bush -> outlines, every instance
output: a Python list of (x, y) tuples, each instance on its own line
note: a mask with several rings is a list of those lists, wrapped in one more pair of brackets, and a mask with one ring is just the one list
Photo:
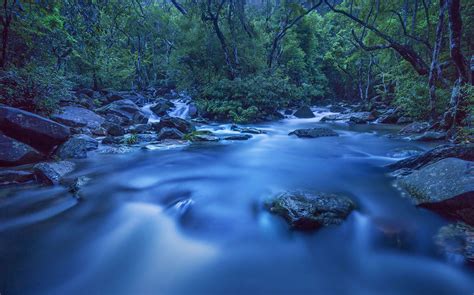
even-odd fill
[(215, 120), (226, 121), (230, 120), (239, 123), (253, 122), (261, 120), (266, 117), (274, 114), (280, 109), (293, 105), (299, 105), (308, 101), (307, 96), (310, 87), (297, 87), (291, 83), (286, 79), (275, 76), (265, 77), (261, 75), (251, 77), (232, 80), (224, 79), (210, 84), (202, 88), (198, 95), (198, 106), (205, 117)]
[(51, 68), (43, 67), (35, 67), (30, 66), (20, 69), (15, 69), (0, 72), (0, 102), (10, 106), (20, 108), (32, 112), (47, 115), (54, 111), (61, 99), (69, 99), (71, 96), (70, 89), (72, 88), (72, 84)]

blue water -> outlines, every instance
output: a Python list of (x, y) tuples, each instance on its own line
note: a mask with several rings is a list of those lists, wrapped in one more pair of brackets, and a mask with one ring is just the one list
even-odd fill
[[(472, 294), (474, 290), (474, 273), (461, 264), (449, 262), (438, 253), (432, 238), (445, 221), (435, 214), (415, 207), (394, 188), (384, 166), (402, 156), (404, 151), (422, 151), (429, 146), (391, 138), (392, 128), (377, 126), (350, 126), (343, 124), (324, 125), (313, 120), (291, 120), (257, 126), (268, 131), (248, 141), (189, 145), (167, 149), (146, 150), (140, 149), (120, 155), (92, 154), (88, 159), (77, 162), (78, 168), (71, 177), (86, 175), (93, 179), (81, 192), (82, 199), (78, 202), (64, 187), (40, 188), (35, 186), (0, 191), (0, 294), (19, 294), (378, 294)], [(292, 232), (283, 220), (266, 212), (262, 205), (265, 199), (281, 191), (293, 189), (345, 193), (353, 198), (359, 207), (342, 226), (326, 228), (313, 233)], [(288, 136), (288, 132), (299, 127), (329, 126), (340, 133), (339, 137), (300, 139)], [(204, 127), (226, 133), (228, 126), (215, 125)]]

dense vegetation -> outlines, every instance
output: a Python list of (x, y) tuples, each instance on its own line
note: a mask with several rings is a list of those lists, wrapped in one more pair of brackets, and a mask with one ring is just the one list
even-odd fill
[(32, 1), (3, 0), (0, 13), (2, 34), (0, 90), (1, 102), (45, 114), (53, 109), (58, 100), (71, 95), (69, 91), (76, 88), (144, 90), (152, 88), (161, 95), (172, 89), (189, 91), (197, 101), (202, 111), (212, 118), (245, 122), (261, 117), (272, 117), (277, 109), (330, 99), (362, 102), (369, 109), (381, 104), (399, 106), (405, 114), (415, 118), (441, 121), (446, 110), (451, 107), (451, 115), (444, 116), (444, 125), (466, 124), (466, 107), (474, 100), (468, 60), (474, 55), (474, 1), (397, 0), (393, 1), (361, 0), (298, 2), (300, 1), (186, 0), (157, 1), (151, 0)]

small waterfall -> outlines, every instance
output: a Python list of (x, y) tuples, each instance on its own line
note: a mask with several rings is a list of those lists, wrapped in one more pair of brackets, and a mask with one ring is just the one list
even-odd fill
[(141, 108), (141, 110), (149, 119), (149, 123), (158, 122), (160, 119), (160, 117), (155, 114), (151, 109), (154, 105), (154, 103), (150, 103), (145, 105)]
[(174, 117), (178, 117), (184, 119), (189, 119), (189, 108), (190, 98), (186, 97), (185, 98), (177, 99), (172, 101), (175, 106), (175, 107), (169, 114), (169, 116)]

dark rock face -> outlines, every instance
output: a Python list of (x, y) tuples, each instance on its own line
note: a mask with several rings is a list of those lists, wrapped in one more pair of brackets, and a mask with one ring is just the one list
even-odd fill
[(124, 128), (122, 126), (115, 124), (110, 124), (107, 128), (107, 134), (111, 135), (112, 136), (122, 136), (126, 133)]
[(84, 108), (73, 106), (66, 106), (61, 108), (58, 112), (51, 117), (55, 121), (71, 127), (87, 127), (91, 129), (95, 129), (101, 126), (105, 120), (104, 118), (89, 110)]
[(448, 257), (456, 256), (462, 258), (467, 264), (474, 265), (474, 227), (467, 225), (463, 223), (459, 222), (459, 223), (444, 226), (440, 229), (435, 237), (435, 242), (439, 249), (441, 253)]
[(397, 162), (389, 165), (387, 167), (392, 170), (405, 169), (418, 169), (422, 167), (446, 158), (457, 158), (468, 161), (474, 161), (474, 144), (470, 144), (458, 145), (445, 145), (437, 147), (431, 150), (420, 155), (411, 157)]
[(336, 132), (330, 129), (326, 128), (313, 128), (309, 129), (299, 129), (289, 133), (290, 137), (292, 135), (296, 135), (297, 137), (304, 138), (315, 138), (322, 137), (339, 136)]
[(376, 118), (375, 114), (372, 112), (357, 112), (359, 113), (354, 113), (350, 114), (350, 116), (349, 121), (356, 124), (366, 124), (370, 122), (375, 120)]
[(66, 141), (70, 136), (70, 129), (67, 127), (58, 123), (26, 111), (10, 107), (0, 106), (0, 129), (5, 135), (27, 144), (42, 152), (47, 154), (51, 152), (54, 147)]
[(33, 181), (35, 177), (33, 173), (28, 171), (12, 170), (2, 170), (4, 171), (0, 171), (0, 185), (4, 185), (19, 184), (28, 182)]
[(408, 124), (413, 122), (413, 119), (412, 119), (408, 117), (402, 117), (404, 116), (400, 117), (397, 121), (396, 124), (400, 124), (400, 125), (404, 124)]
[(224, 140), (240, 140), (240, 141), (244, 140), (248, 140), (252, 138), (253, 137), (249, 134), (235, 134), (237, 135), (232, 135), (224, 137)]
[(427, 122), (415, 122), (408, 125), (400, 131), (400, 134), (404, 135), (409, 134), (419, 134), (423, 133), (429, 129), (430, 128), (430, 124)]
[(426, 142), (443, 140), (447, 138), (446, 132), (427, 131), (421, 135), (417, 136), (414, 137), (413, 140)]
[(303, 106), (299, 108), (294, 114), (297, 118), (314, 118), (315, 116), (310, 107), (306, 106)]
[(169, 110), (170, 111), (173, 107), (175, 107), (173, 103), (165, 99), (160, 99), (158, 100), (157, 100), (155, 105), (150, 108), (150, 110), (154, 112), (156, 115), (161, 116), (165, 116)]
[(377, 121), (378, 123), (387, 124), (396, 124), (398, 121), (400, 117), (398, 110), (394, 109), (390, 109), (384, 113)]
[(122, 118), (130, 122), (142, 123), (146, 119), (147, 121), (146, 115), (142, 114), (140, 108), (132, 101), (128, 99), (118, 100), (111, 103), (101, 108), (97, 109), (97, 113), (107, 115), (112, 114)]
[(75, 164), (71, 162), (65, 161), (58, 162), (48, 162), (40, 163), (34, 166), (35, 175), (39, 181), (45, 184), (53, 185), (59, 184), (62, 178), (69, 173), (71, 173), (75, 168)]
[(32, 163), (40, 161), (44, 159), (43, 155), (33, 148), (25, 144), (1, 134), (0, 135), (0, 166), (5, 167), (15, 166), (19, 165)]
[(131, 126), (128, 130), (128, 132), (134, 134), (146, 133), (151, 131), (152, 130), (152, 126), (148, 124), (138, 124)]
[(308, 230), (313, 230), (325, 226), (336, 225), (340, 225), (355, 208), (354, 204), (348, 197), (331, 194), (300, 192), (286, 192), (279, 195), (265, 205), (273, 213), (282, 216), (290, 225), (293, 229)]
[(185, 134), (190, 133), (196, 130), (192, 123), (186, 120), (180, 118), (174, 117), (162, 117), (159, 123), (153, 124), (154, 129), (158, 132), (159, 132), (164, 128), (172, 128), (176, 129)]
[(174, 128), (164, 127), (159, 131), (157, 139), (160, 140), (170, 139), (174, 139), (179, 140), (184, 138), (184, 133), (179, 130)]
[(87, 152), (98, 149), (98, 141), (90, 136), (84, 135), (75, 135), (65, 143), (61, 145), (56, 153), (61, 159), (80, 159), (87, 158)]
[(237, 125), (232, 125), (230, 129), (233, 131), (235, 131), (248, 134), (256, 134), (256, 135), (260, 134), (264, 134), (265, 132), (256, 128), (250, 127), (241, 127)]
[(397, 186), (401, 188), (407, 192), (410, 198), (415, 205), (427, 208), (437, 212), (447, 217), (463, 220), (465, 222), (474, 225), (474, 162), (461, 160), (454, 158), (447, 158), (414, 171), (408, 175), (399, 177), (396, 181)]

